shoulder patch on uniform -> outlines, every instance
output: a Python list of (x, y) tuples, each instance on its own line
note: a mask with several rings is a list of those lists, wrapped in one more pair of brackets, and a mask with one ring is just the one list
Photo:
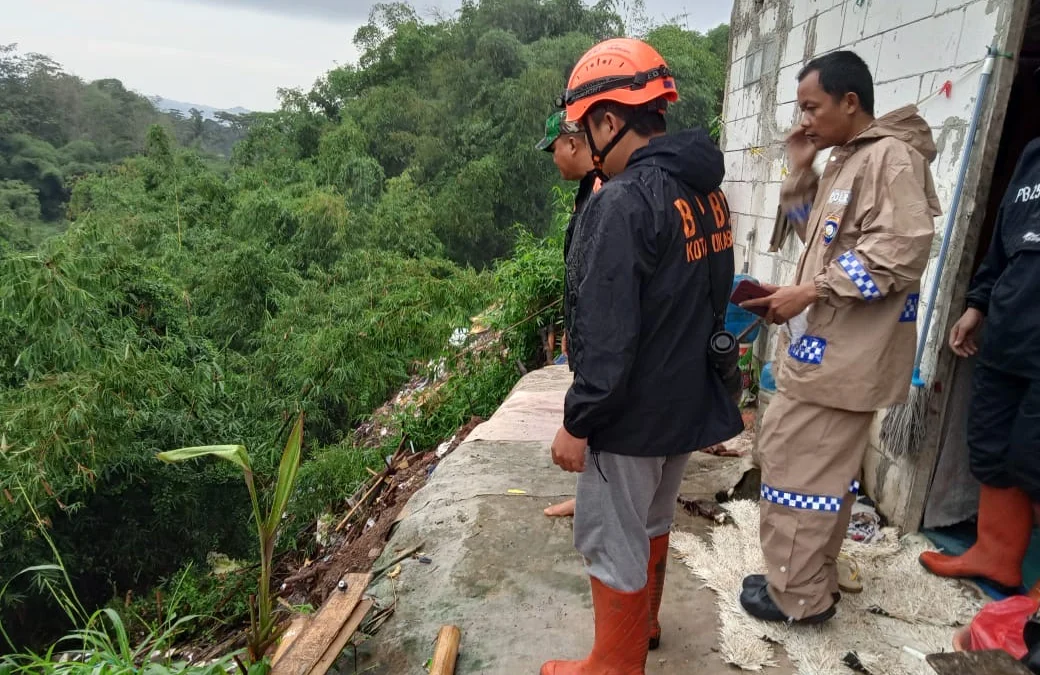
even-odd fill
[(788, 350), (789, 355), (797, 361), (813, 365), (821, 365), (824, 357), (824, 353), (827, 345), (826, 339), (808, 335), (804, 335), (797, 341), (792, 343)]
[(850, 203), (851, 197), (851, 191), (836, 189), (831, 192), (828, 204), (836, 204), (846, 206)]
[(916, 322), (918, 314), (919, 300), (919, 294), (909, 294), (899, 318), (899, 322)]
[(830, 245), (837, 234), (840, 226), (840, 217), (836, 215), (831, 215), (826, 218), (823, 229), (822, 238), (825, 245)]

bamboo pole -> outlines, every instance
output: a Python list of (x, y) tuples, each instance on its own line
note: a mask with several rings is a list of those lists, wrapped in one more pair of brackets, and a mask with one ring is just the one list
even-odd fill
[(453, 675), (459, 650), (461, 638), (461, 631), (457, 626), (446, 625), (441, 628), (439, 633), (430, 670), (430, 675)]

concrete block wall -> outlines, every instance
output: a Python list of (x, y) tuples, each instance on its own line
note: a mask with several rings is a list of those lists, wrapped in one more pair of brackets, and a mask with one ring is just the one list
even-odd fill
[[(974, 107), (981, 68), (989, 44), (1002, 44), (1014, 0), (735, 0), (731, 24), (731, 54), (723, 113), (724, 125), (722, 143), (728, 173), (724, 185), (733, 213), (738, 267), (746, 254), (749, 233), (754, 233), (750, 255), (750, 273), (762, 281), (780, 284), (791, 282), (802, 246), (793, 234), (779, 253), (767, 253), (777, 211), (779, 188), (787, 169), (782, 139), (799, 119), (797, 104), (797, 73), (811, 58), (838, 49), (853, 49), (870, 65), (875, 78), (876, 111), (879, 116), (908, 104), (920, 104), (920, 112), (932, 128), (939, 154), (931, 168), (945, 215), (937, 218), (933, 258), (924, 282), (926, 291), (932, 277), (969, 122)], [(761, 339), (755, 350), (766, 361), (774, 355), (775, 331)], [(873, 463), (879, 476), (891, 467), (879, 443), (875, 443)], [(875, 495), (892, 506), (888, 514), (898, 522), (901, 495)], [(939, 337), (933, 329), (925, 362), (926, 373), (932, 367)], [(945, 82), (952, 82), (950, 98), (939, 93)], [(895, 493), (905, 477), (897, 476), (889, 484)], [(887, 482), (867, 476), (868, 489)], [(921, 322), (926, 310), (922, 297)]]

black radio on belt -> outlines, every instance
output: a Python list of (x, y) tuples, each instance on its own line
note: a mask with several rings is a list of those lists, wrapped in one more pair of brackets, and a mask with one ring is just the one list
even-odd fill
[(736, 337), (729, 331), (722, 329), (712, 334), (709, 340), (708, 357), (710, 363), (722, 381), (729, 395), (737, 401), (742, 394), (743, 386), (743, 376), (739, 368), (739, 346)]

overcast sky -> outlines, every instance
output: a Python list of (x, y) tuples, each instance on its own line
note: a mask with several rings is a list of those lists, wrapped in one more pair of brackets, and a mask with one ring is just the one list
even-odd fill
[[(277, 107), (277, 87), (308, 87), (323, 73), (339, 64), (357, 61), (352, 41), (355, 30), (367, 20), (369, 9), (378, 0), (0, 0), (0, 44), (18, 43), (20, 50), (45, 53), (64, 65), (66, 70), (86, 79), (117, 77), (128, 87), (148, 95), (158, 94), (170, 99), (225, 108), (241, 106), (257, 111)], [(704, 31), (729, 20), (730, 0), (645, 0), (648, 16), (661, 20), (683, 14), (687, 27)], [(411, 4), (424, 13), (453, 11), (460, 0), (417, 0)]]

